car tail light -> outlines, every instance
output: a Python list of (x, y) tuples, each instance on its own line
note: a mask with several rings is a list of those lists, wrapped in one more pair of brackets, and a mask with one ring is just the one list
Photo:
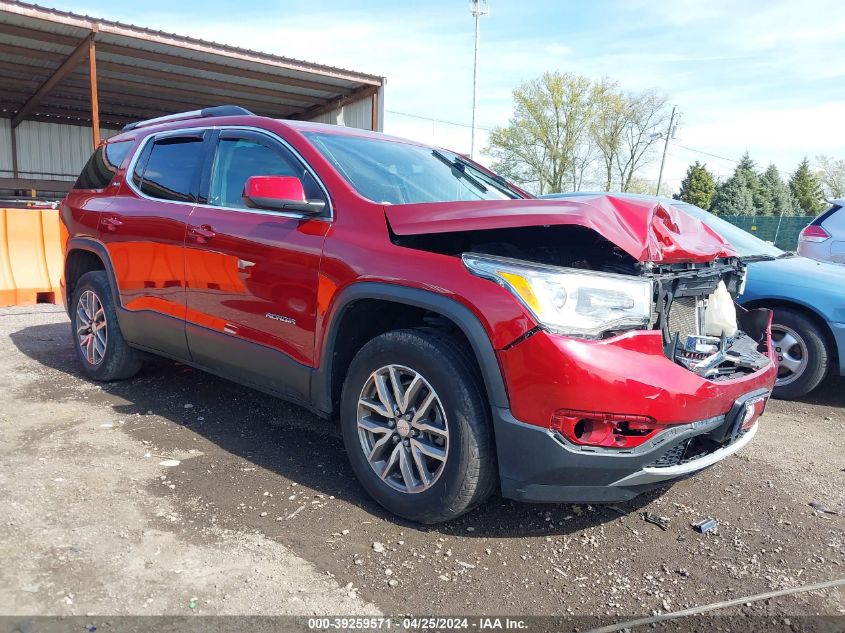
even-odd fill
[(821, 242), (830, 238), (831, 236), (822, 226), (818, 225), (810, 224), (801, 231), (799, 235), (799, 239), (808, 242)]
[(581, 411), (565, 409), (560, 409), (553, 414), (550, 424), (551, 430), (557, 431), (573, 444), (588, 446), (596, 446), (612, 448), (631, 448), (641, 445), (666, 427), (655, 422), (653, 418), (646, 416)]

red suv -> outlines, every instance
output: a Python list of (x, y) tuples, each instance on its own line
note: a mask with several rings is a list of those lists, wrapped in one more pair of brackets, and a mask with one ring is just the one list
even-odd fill
[(75, 345), (84, 374), (98, 380), (126, 379), (138, 372), (145, 352), (165, 356), (297, 403), (324, 417), (339, 418), (352, 468), (366, 490), (386, 508), (409, 519), (430, 523), (452, 518), (475, 506), (498, 488), (506, 498), (549, 502), (609, 502), (629, 499), (646, 489), (705, 468), (738, 450), (753, 438), (777, 372), (771, 357), (768, 310), (747, 311), (732, 302), (743, 286), (744, 268), (732, 248), (701, 222), (667, 205), (608, 196), (580, 200), (539, 200), (481, 166), (453, 152), (362, 130), (258, 117), (236, 106), (222, 106), (131, 125), (97, 148), (62, 207), (66, 238), (65, 288)]

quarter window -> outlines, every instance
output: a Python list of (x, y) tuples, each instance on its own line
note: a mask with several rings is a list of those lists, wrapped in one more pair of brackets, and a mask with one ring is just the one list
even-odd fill
[(196, 198), (202, 152), (202, 137), (167, 137), (154, 141), (150, 149), (144, 151), (137, 161), (133, 175), (133, 181), (145, 195), (159, 199), (172, 201), (195, 202)]
[(102, 144), (94, 152), (83, 169), (75, 184), (73, 189), (104, 189), (109, 184), (120, 167), (132, 146), (132, 142), (128, 140)]
[(301, 162), (296, 159), (287, 149), (280, 146), (266, 144), (256, 138), (238, 137), (220, 138), (211, 173), (208, 204), (230, 208), (246, 208), (242, 195), (247, 179), (252, 176), (274, 175), (298, 177), (302, 183), (307, 199), (324, 199), (324, 195), (314, 179)]

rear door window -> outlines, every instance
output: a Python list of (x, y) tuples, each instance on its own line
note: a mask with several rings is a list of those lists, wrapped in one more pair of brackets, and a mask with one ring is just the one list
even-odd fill
[(122, 141), (106, 143), (99, 146), (91, 156), (74, 185), (74, 189), (87, 189), (98, 190), (107, 187), (122, 164), (132, 146), (131, 140)]
[(133, 176), (133, 182), (145, 195), (161, 200), (172, 201), (195, 202), (197, 199), (203, 142), (202, 136), (173, 136), (157, 139), (143, 152), (136, 164)]

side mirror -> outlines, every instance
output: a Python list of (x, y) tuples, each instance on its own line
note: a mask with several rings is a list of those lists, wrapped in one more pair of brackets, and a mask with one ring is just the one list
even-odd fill
[(246, 181), (243, 192), (243, 198), (247, 207), (280, 211), (290, 211), (308, 214), (319, 214), (326, 206), (323, 200), (306, 200), (303, 185), (299, 178), (287, 176), (252, 176)]

